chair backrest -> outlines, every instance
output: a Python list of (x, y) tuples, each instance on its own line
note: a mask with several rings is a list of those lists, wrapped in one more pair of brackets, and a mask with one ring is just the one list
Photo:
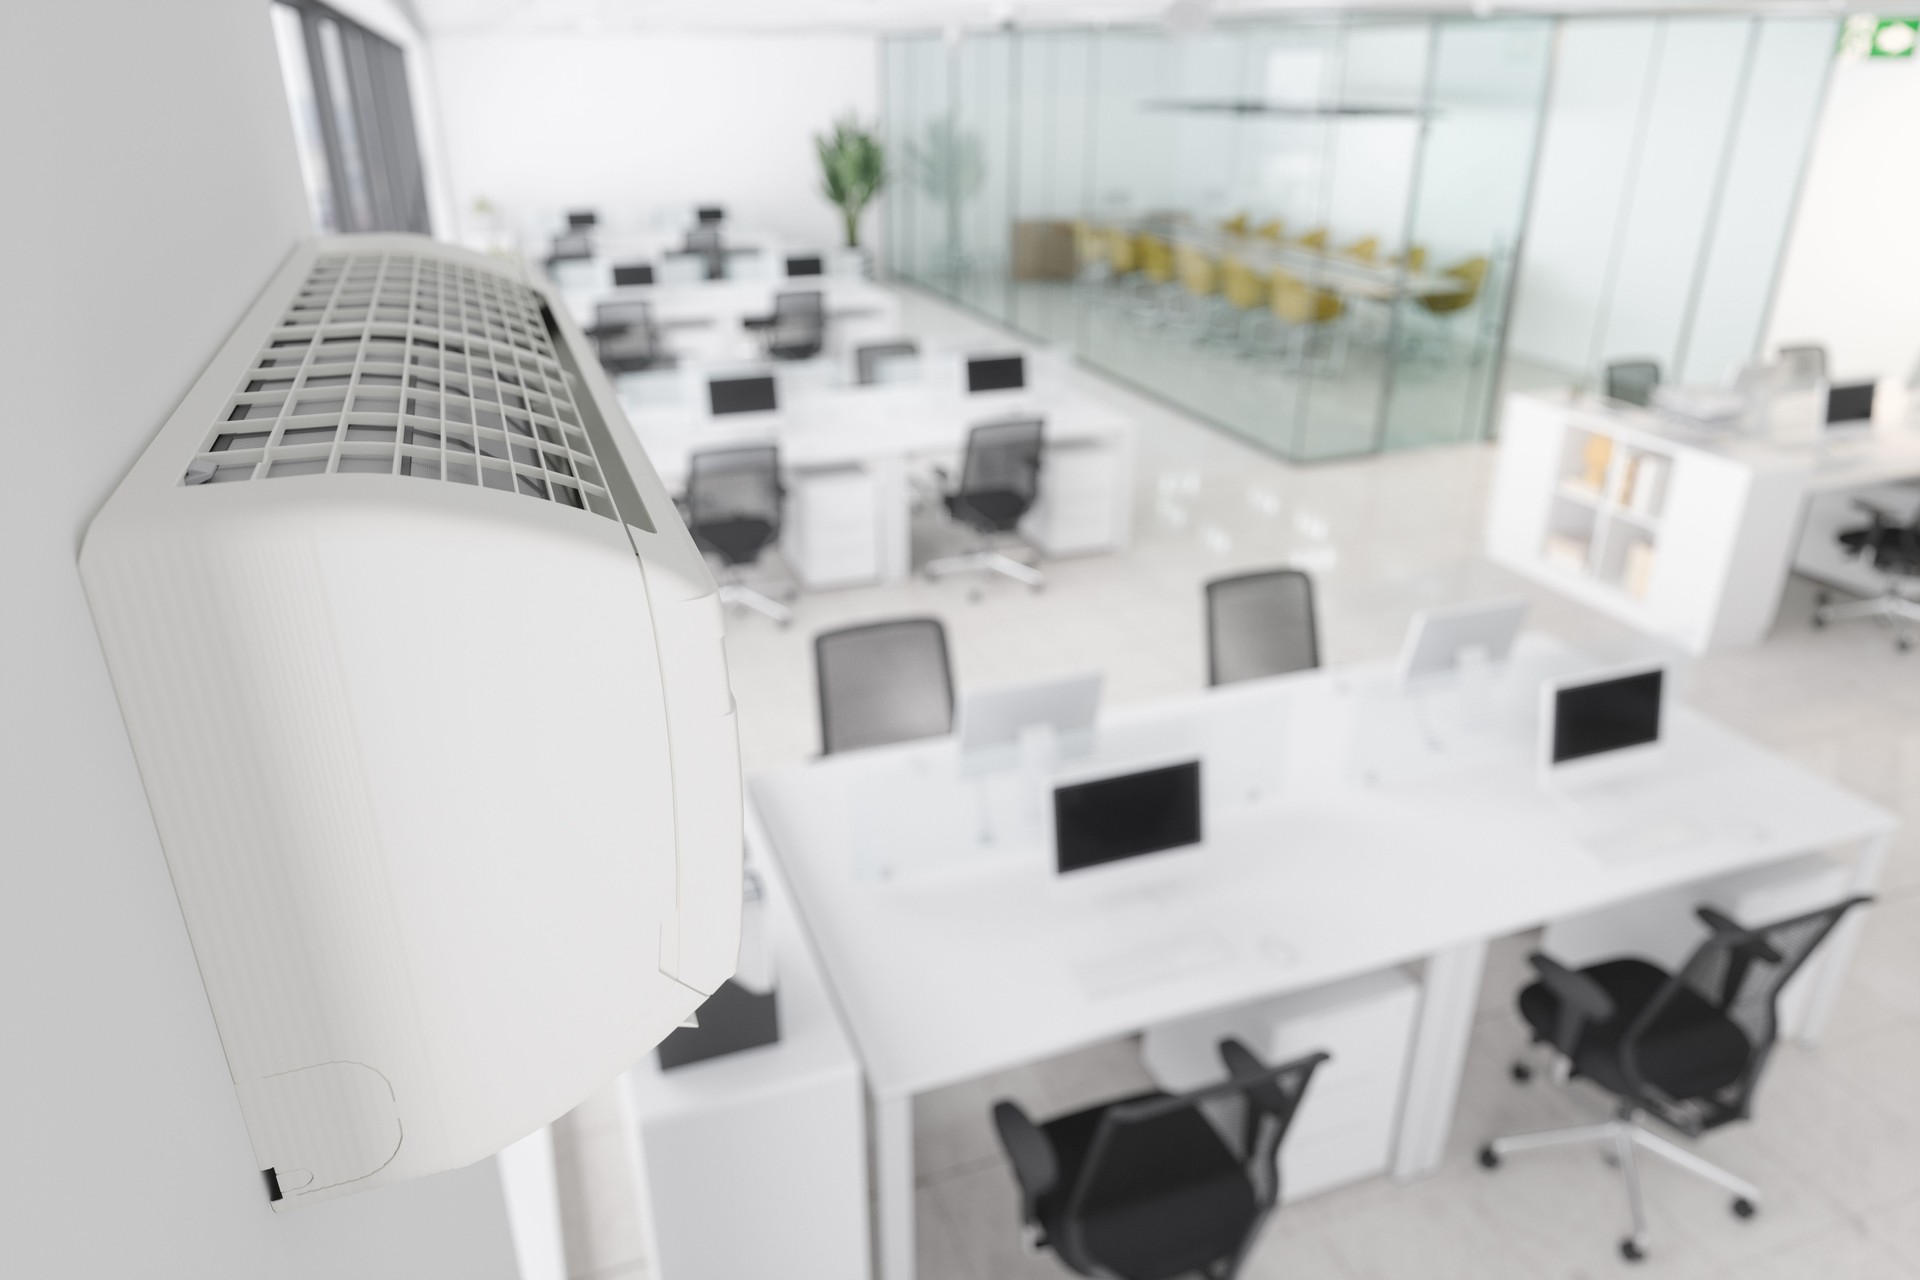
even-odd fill
[(1748, 1058), (1738, 1078), (1697, 1101), (1707, 1110), (1696, 1117), (1705, 1127), (1746, 1115), (1755, 1086), (1778, 1034), (1778, 994), (1847, 912), (1870, 899), (1856, 895), (1819, 909), (1752, 929), (1718, 926), (1621, 1035), (1622, 1057), (1631, 1078), (1638, 1076), (1638, 1051), (1648, 1038), (1671, 1023), (1667, 1013), (1684, 990), (1701, 999), (1737, 1026), (1748, 1042)]
[(778, 450), (771, 444), (696, 451), (690, 457), (685, 501), (688, 530), (703, 549), (717, 553), (729, 564), (749, 564), (779, 535), (783, 494), (779, 477)]
[(1268, 299), (1270, 309), (1276, 317), (1286, 323), (1306, 325), (1327, 323), (1339, 318), (1345, 312), (1344, 302), (1337, 293), (1318, 288), (1283, 270), (1276, 270), (1272, 278)]
[(1043, 451), (1044, 420), (1037, 417), (1019, 417), (975, 425), (969, 432), (956, 498), (978, 509), (991, 509), (1001, 529), (1012, 529), (1031, 506), (1037, 495)]
[(816, 290), (781, 291), (774, 296), (771, 326), (768, 331), (769, 347), (785, 350), (818, 350), (824, 338), (826, 321), (823, 294)]
[[(1084, 1229), (1089, 1220), (1119, 1214), (1144, 1202), (1201, 1194), (1220, 1171), (1204, 1146), (1195, 1146), (1192, 1135), (1215, 1135), (1225, 1143), (1251, 1193), (1251, 1214), (1241, 1217), (1215, 1214), (1222, 1237), (1212, 1243), (1215, 1258), (1236, 1256), (1279, 1198), (1278, 1152), (1316, 1069), (1329, 1055), (1319, 1052), (1268, 1068), (1240, 1043), (1229, 1040), (1219, 1046), (1230, 1073), (1228, 1080), (1184, 1094), (1150, 1097), (1111, 1106), (1103, 1113), (1072, 1187), (1066, 1188), (1062, 1221), (1068, 1240), (1062, 1253), (1122, 1275), (1132, 1274), (1127, 1258), (1101, 1256), (1100, 1239)], [(1231, 1114), (1231, 1121), (1216, 1128), (1208, 1115)]]
[(1328, 231), (1323, 227), (1316, 227), (1302, 234), (1296, 242), (1299, 246), (1313, 250), (1324, 250), (1328, 242)]
[(725, 257), (721, 232), (718, 225), (702, 223), (688, 230), (685, 240), (685, 251), (690, 254), (697, 254), (704, 261), (706, 279), (721, 279), (725, 271)]
[(1818, 344), (1795, 344), (1780, 346), (1777, 358), (1786, 380), (1792, 385), (1799, 386), (1811, 385), (1824, 379), (1827, 374), (1828, 364), (1826, 348)]
[(1604, 394), (1609, 399), (1645, 408), (1650, 402), (1652, 393), (1661, 383), (1661, 371), (1658, 362), (1646, 359), (1636, 359), (1610, 362), (1604, 368)]
[(953, 730), (953, 682), (944, 627), (936, 617), (910, 617), (854, 626), (817, 634), (815, 649), (822, 750), (826, 754), (947, 735)]
[(1342, 251), (1347, 256), (1366, 263), (1373, 263), (1378, 259), (1379, 237), (1368, 235), (1346, 246)]
[(642, 300), (615, 300), (600, 302), (596, 308), (593, 335), (600, 362), (609, 375), (640, 371), (664, 360), (665, 352), (650, 304)]
[(1302, 570), (1283, 568), (1217, 579), (1206, 584), (1209, 685), (1220, 685), (1314, 668), (1320, 663), (1312, 581)]
[(1180, 285), (1191, 295), (1205, 298), (1218, 290), (1218, 275), (1215, 259), (1197, 247), (1186, 243), (1177, 243), (1174, 247), (1176, 269)]
[(918, 358), (918, 343), (910, 339), (862, 345), (855, 350), (856, 381), (860, 386), (905, 380), (899, 375), (910, 363)]

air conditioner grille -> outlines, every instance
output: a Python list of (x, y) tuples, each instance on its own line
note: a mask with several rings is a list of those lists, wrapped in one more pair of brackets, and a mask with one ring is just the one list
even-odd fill
[(390, 474), (492, 487), (618, 518), (567, 374), (559, 362), (542, 316), (540, 295), (509, 276), (412, 252), (323, 254), (314, 264), (182, 478), (190, 485), (320, 474)]

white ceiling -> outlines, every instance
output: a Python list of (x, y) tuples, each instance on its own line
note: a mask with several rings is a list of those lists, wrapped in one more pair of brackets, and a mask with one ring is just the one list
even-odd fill
[[(1275, 13), (1484, 11), (1488, 0), (1220, 0), (409, 0), (428, 34), (503, 31), (572, 33), (645, 29), (693, 31), (874, 31), (976, 29), (1008, 24), (1053, 26), (1111, 22), (1166, 22), (1189, 28), (1196, 19)], [(1821, 0), (1689, 0), (1679, 4), (1658, 0), (1492, 0), (1495, 12), (1705, 12), (1828, 13), (1874, 6)]]

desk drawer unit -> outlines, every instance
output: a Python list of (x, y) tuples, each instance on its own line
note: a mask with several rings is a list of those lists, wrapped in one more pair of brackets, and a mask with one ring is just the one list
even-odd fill
[(1180, 1092), (1225, 1078), (1216, 1046), (1223, 1037), (1236, 1036), (1265, 1061), (1276, 1064), (1318, 1050), (1332, 1055), (1317, 1072), (1281, 1149), (1282, 1199), (1290, 1202), (1389, 1170), (1419, 998), (1418, 982), (1398, 968), (1313, 991), (1150, 1028), (1143, 1039), (1143, 1057), (1149, 1073), (1162, 1088)]
[(1109, 551), (1123, 544), (1125, 506), (1130, 500), (1125, 472), (1123, 449), (1114, 441), (1087, 440), (1050, 444), (1045, 453), (1039, 496), (1022, 525), (1022, 533), (1046, 554), (1058, 556)]
[(793, 471), (788, 476), (781, 550), (796, 575), (809, 589), (869, 583), (880, 577), (881, 551), (875, 479), (865, 468), (850, 466)]

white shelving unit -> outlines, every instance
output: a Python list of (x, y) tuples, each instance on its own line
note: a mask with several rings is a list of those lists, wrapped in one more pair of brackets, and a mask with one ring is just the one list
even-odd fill
[(1657, 417), (1557, 395), (1516, 394), (1506, 403), (1486, 541), (1490, 558), (1618, 619), (1693, 651), (1758, 642), (1774, 617), (1799, 515), (1804, 479), (1797, 468), (1763, 464), (1665, 431)]

